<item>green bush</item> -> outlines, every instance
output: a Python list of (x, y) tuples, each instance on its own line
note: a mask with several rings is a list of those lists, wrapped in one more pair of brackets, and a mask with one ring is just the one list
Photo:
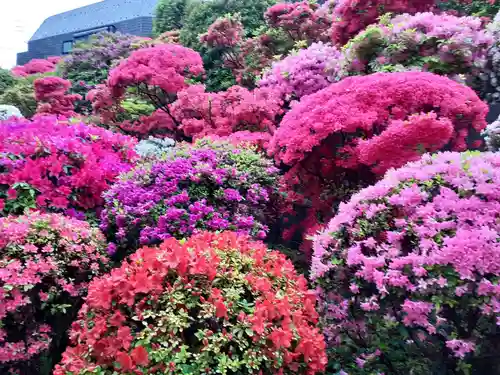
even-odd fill
[(3, 69), (0, 68), (0, 95), (2, 95), (8, 88), (12, 87), (15, 83), (15, 79), (12, 75), (9, 70)]
[(183, 26), (183, 22), (186, 8), (188, 4), (188, 0), (159, 0), (155, 13), (154, 28), (153, 30), (155, 35), (159, 35), (165, 32), (175, 30), (180, 30)]
[(31, 118), (35, 114), (37, 106), (33, 84), (36, 79), (41, 77), (39, 75), (34, 75), (23, 78), (15, 79), (15, 84), (4, 91), (0, 96), (0, 104), (12, 105), (18, 108), (24, 117)]

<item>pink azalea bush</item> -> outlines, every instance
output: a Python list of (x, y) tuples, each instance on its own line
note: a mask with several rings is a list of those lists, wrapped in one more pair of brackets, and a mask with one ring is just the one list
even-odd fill
[(481, 18), (475, 17), (458, 17), (446, 14), (435, 14), (428, 12), (413, 15), (405, 14), (396, 16), (391, 19), (384, 19), (378, 24), (370, 26), (348, 42), (344, 49), (344, 58), (340, 65), (341, 75), (367, 74), (379, 71), (412, 70), (421, 70), (449, 76), (465, 74), (469, 79), (479, 75), (486, 65), (487, 53), (493, 42), (492, 34), (484, 29)]
[(339, 50), (333, 46), (319, 42), (313, 44), (309, 47), (298, 51), (273, 64), (270, 70), (264, 74), (262, 78), (259, 82), (259, 87), (264, 88), (272, 88), (277, 91), (282, 98), (287, 101), (299, 100), (306, 95), (312, 94), (330, 85), (334, 78), (327, 68), (339, 61), (341, 54)]
[(350, 374), (384, 373), (429, 374), (438, 369), (443, 373), (488, 373), (500, 365), (497, 350), (499, 344), (500, 302), (500, 153), (465, 153), (445, 152), (433, 155), (427, 154), (419, 161), (410, 163), (400, 169), (389, 171), (382, 181), (355, 194), (348, 203), (342, 203), (336, 216), (331, 220), (326, 229), (315, 237), (311, 276), (321, 299), (320, 311), (332, 358), (342, 370)]
[(232, 86), (226, 91), (215, 93), (206, 92), (204, 85), (193, 85), (178, 93), (178, 100), (171, 107), (171, 112), (173, 116), (180, 125), (179, 129), (188, 137), (200, 138), (208, 135), (227, 136), (237, 132), (245, 131), (272, 134), (276, 128), (278, 115), (282, 113), (281, 100), (273, 88), (256, 89), (251, 91), (241, 86)]
[(336, 44), (341, 46), (345, 44), (354, 36), (371, 24), (376, 23), (378, 18), (386, 13), (398, 14), (405, 13), (412, 14), (427, 11), (434, 6), (436, 0), (341, 0), (335, 2), (333, 14), (332, 37), (332, 41)]
[[(410, 161), (418, 160), (423, 153), (447, 149), (462, 151), (477, 144), (468, 142), (468, 138), (486, 127), (485, 119), (488, 108), (471, 89), (444, 77), (422, 72), (405, 72), (401, 73), (378, 73), (367, 76), (349, 77), (316, 93), (305, 97), (286, 114), (271, 141), (269, 149), (277, 162), (289, 167), (283, 178), (283, 190), (287, 193), (291, 206), (305, 207), (306, 214), (297, 227), (303, 230), (315, 231), (317, 224), (325, 223), (333, 216), (336, 206), (360, 188), (377, 180), (390, 168), (399, 167)], [(296, 228), (292, 227), (287, 233), (291, 236)]]
[(21, 77), (26, 77), (31, 75), (48, 73), (55, 72), (58, 63), (60, 59), (59, 57), (49, 57), (46, 59), (34, 59), (30, 60), (27, 64), (20, 66), (14, 67), (11, 71), (14, 76)]
[[(173, 137), (182, 139), (182, 133), (177, 131), (179, 123), (171, 114), (169, 105), (175, 101), (179, 92), (189, 86), (188, 80), (204, 74), (203, 62), (200, 55), (191, 49), (175, 44), (160, 44), (155, 46), (137, 50), (110, 72), (106, 87), (100, 87), (95, 91), (90, 92), (87, 98), (92, 100), (94, 110), (102, 109), (104, 113), (102, 121), (115, 122), (119, 121), (113, 115), (113, 111), (109, 111), (110, 105), (120, 107), (120, 103), (130, 95), (136, 96), (147, 101), (159, 111), (164, 113), (154, 114), (155, 118), (143, 117), (137, 124), (128, 122), (123, 125), (129, 129), (137, 128), (136, 133), (146, 137), (153, 134), (144, 132), (144, 123), (161, 123), (160, 129), (155, 129), (162, 133), (167, 133)], [(157, 121), (159, 115), (162, 121)]]
[(91, 228), (88, 223), (56, 214), (33, 213), (25, 216), (11, 216), (0, 219), (0, 372), (7, 375), (11, 369), (14, 373), (29, 374), (39, 373), (41, 362), (50, 363), (52, 354), (58, 351), (61, 339), (70, 325), (73, 315), (77, 312), (90, 280), (107, 269), (104, 237), (97, 229)]
[(35, 97), (38, 103), (37, 114), (50, 115), (55, 115), (67, 118), (72, 117), (77, 115), (74, 109), (76, 101), (83, 98), (79, 95), (66, 93), (71, 87), (71, 82), (58, 77), (43, 77), (34, 81)]
[(122, 175), (117, 183), (104, 194), (105, 206), (101, 216), (101, 228), (111, 241), (110, 252), (118, 252), (117, 257), (122, 257), (124, 253), (134, 251), (142, 245), (157, 244), (171, 237), (182, 239), (203, 230), (213, 231), (230, 230), (251, 235), (259, 239), (265, 238), (276, 215), (278, 172), (271, 160), (266, 159), (250, 147), (236, 146), (226, 141), (202, 139), (192, 144), (181, 144), (162, 158), (140, 164), (130, 173)]
[(244, 30), (240, 15), (228, 15), (228, 16), (219, 18), (209, 27), (207, 33), (200, 35), (200, 41), (201, 43), (211, 48), (235, 47), (240, 43), (244, 35)]
[(38, 117), (31, 122), (24, 119), (3, 121), (0, 125), (0, 209), (2, 215), (23, 213), (26, 209), (38, 209), (46, 211), (63, 211), (80, 217), (84, 212), (91, 213), (103, 204), (102, 194), (121, 172), (129, 170), (136, 157), (133, 149), (136, 143), (135, 139), (108, 131), (104, 129), (79, 123), (69, 124), (59, 121), (54, 117)]
[(89, 288), (89, 294), (70, 333), (71, 343), (53, 375), (116, 374), (186, 374), (199, 375), (218, 372), (225, 374), (302, 374), (313, 375), (325, 369), (326, 361), (324, 337), (317, 327), (318, 315), (315, 309), (315, 295), (308, 289), (306, 279), (296, 272), (291, 262), (278, 252), (270, 250), (263, 244), (231, 232), (215, 233), (204, 232), (184, 240), (168, 239), (157, 248), (142, 248), (109, 275), (95, 280)]

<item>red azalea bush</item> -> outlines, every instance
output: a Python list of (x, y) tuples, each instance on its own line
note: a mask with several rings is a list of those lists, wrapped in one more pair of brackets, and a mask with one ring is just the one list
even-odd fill
[(410, 161), (418, 160), (422, 153), (437, 151), (443, 149), (464, 150), (471, 146), (467, 142), (468, 136), (485, 128), (488, 108), (471, 89), (444, 77), (422, 72), (405, 72), (401, 73), (378, 73), (367, 76), (347, 78), (316, 93), (305, 97), (285, 115), (270, 144), (270, 150), (274, 155), (276, 161), (290, 167), (283, 179), (283, 186), (291, 203), (307, 208), (307, 216), (300, 225), (301, 229), (313, 230), (318, 223), (324, 222), (332, 217), (336, 205), (361, 187), (374, 182), (390, 168), (399, 167)]
[(38, 103), (37, 114), (47, 114), (56, 115), (68, 118), (78, 115), (74, 110), (75, 102), (83, 98), (79, 95), (66, 93), (72, 86), (70, 81), (57, 77), (43, 77), (34, 81), (35, 97)]
[(228, 136), (235, 132), (246, 131), (265, 133), (274, 133), (278, 116), (281, 112), (281, 99), (270, 89), (256, 89), (252, 91), (239, 86), (233, 86), (226, 91), (215, 93), (206, 92), (204, 85), (192, 85), (178, 94), (178, 99), (171, 107), (173, 117), (179, 122), (181, 130), (186, 136), (200, 138), (207, 135)]
[(14, 67), (11, 71), (14, 76), (21, 77), (25, 77), (30, 75), (47, 73), (54, 72), (60, 59), (59, 57), (49, 57), (46, 59), (34, 59), (30, 60), (27, 64), (20, 66)]
[(103, 204), (101, 195), (122, 171), (128, 171), (135, 159), (136, 155), (133, 149), (136, 143), (135, 139), (99, 128), (79, 123), (69, 125), (59, 121), (53, 117), (38, 117), (31, 122), (23, 119), (4, 121), (0, 127), (0, 208), (3, 215), (11, 213), (18, 214), (27, 209), (34, 208), (45, 210), (67, 210), (67, 212), (95, 210)]
[(462, 153), (446, 152), (429, 155), (398, 170), (391, 170), (382, 181), (361, 191), (341, 206), (338, 213), (325, 230), (315, 238), (312, 275), (321, 299), (320, 308), (325, 333), (331, 348), (331, 359), (337, 363), (337, 369), (355, 375), (382, 373), (426, 375), (431, 373), (454, 374), (497, 374), (500, 368), (498, 327), (500, 322), (500, 153)]
[(278, 252), (268, 250), (265, 245), (230, 232), (220, 234), (203, 233), (182, 241), (171, 239), (166, 241), (158, 248), (142, 248), (119, 268), (112, 271), (110, 275), (96, 280), (90, 285), (88, 297), (70, 334), (72, 344), (63, 355), (62, 363), (56, 367), (54, 375), (99, 373), (104, 374), (186, 374), (201, 375), (209, 372), (255, 374), (268, 373), (291, 374), (313, 374), (324, 371), (326, 360), (323, 335), (316, 326), (315, 296), (307, 288), (307, 283), (303, 276), (297, 275), (291, 262)]
[(244, 29), (239, 14), (234, 15), (229, 15), (225, 17), (218, 18), (208, 29), (207, 33), (200, 35), (200, 42), (211, 48), (235, 47), (240, 43), (244, 35)]
[(336, 2), (333, 13), (332, 40), (336, 45), (343, 45), (367, 26), (377, 22), (378, 18), (386, 13), (390, 13), (399, 14), (404, 13), (413, 14), (428, 11), (434, 6), (436, 0), (343, 0)]
[(56, 214), (33, 213), (26, 216), (11, 216), (0, 219), (0, 373), (8, 374), (10, 370), (23, 374), (44, 374), (49, 372), (37, 366), (44, 362), (50, 367), (50, 362), (60, 349), (61, 339), (70, 325), (72, 318), (77, 312), (90, 280), (107, 269), (104, 237), (98, 230), (90, 227), (88, 223)]

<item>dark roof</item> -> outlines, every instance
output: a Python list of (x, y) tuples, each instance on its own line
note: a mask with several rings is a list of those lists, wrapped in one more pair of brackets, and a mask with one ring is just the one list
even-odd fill
[(46, 19), (30, 39), (30, 41), (51, 37), (52, 36), (92, 29), (140, 17), (152, 17), (158, 0), (105, 0), (100, 2), (55, 15)]

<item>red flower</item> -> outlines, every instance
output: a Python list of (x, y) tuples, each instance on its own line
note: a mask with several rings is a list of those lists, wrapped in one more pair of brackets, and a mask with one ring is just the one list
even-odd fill
[(144, 347), (140, 346), (139, 346), (134, 349), (133, 349), (131, 353), (131, 357), (136, 365), (145, 366), (147, 366), (149, 362), (148, 355), (148, 353)]
[(130, 371), (134, 369), (135, 367), (130, 356), (127, 354), (123, 352), (119, 352), (116, 356), (116, 360), (120, 366), (121, 370), (124, 371)]

